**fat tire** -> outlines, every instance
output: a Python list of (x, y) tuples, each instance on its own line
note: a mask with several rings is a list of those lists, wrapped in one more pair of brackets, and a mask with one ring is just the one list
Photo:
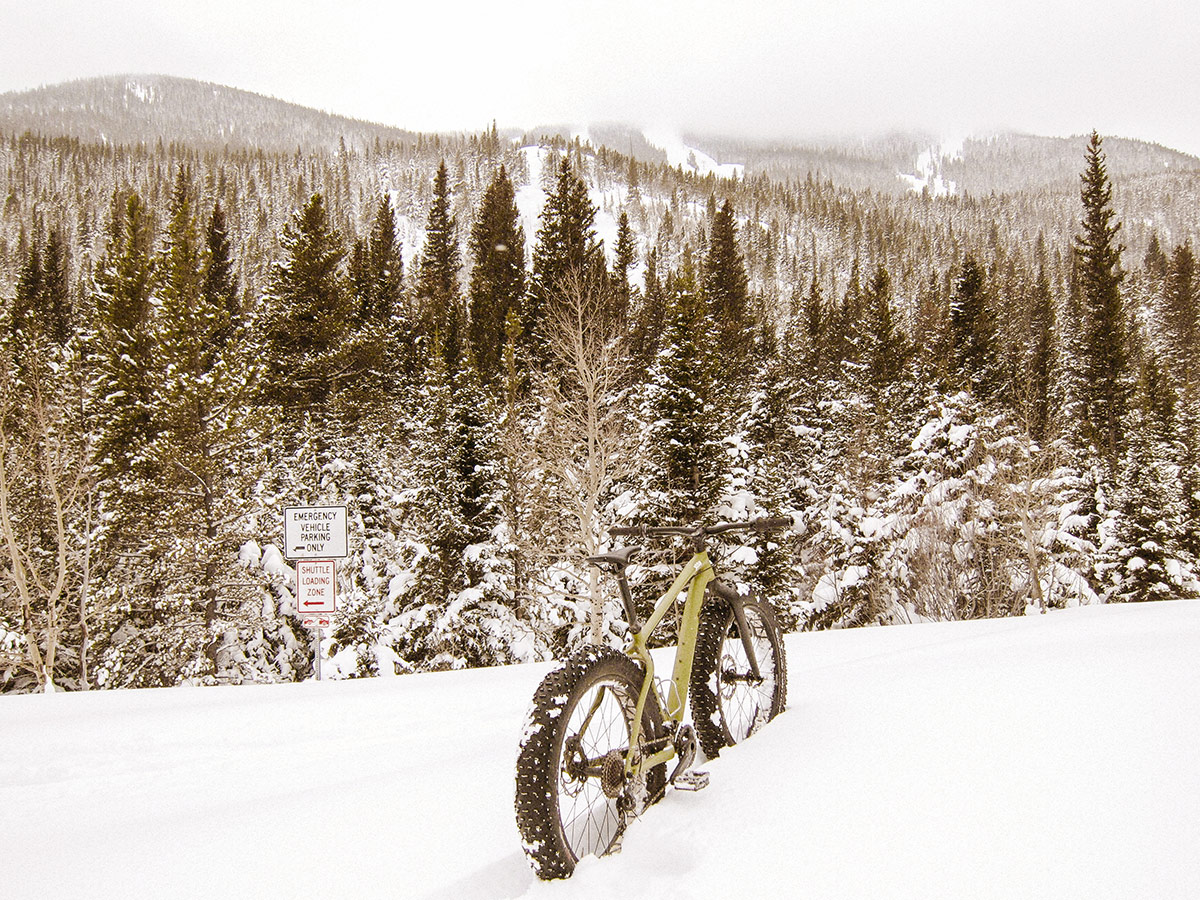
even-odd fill
[[(624, 723), (626, 745), (644, 672), (630, 657), (609, 648), (588, 646), (546, 675), (535, 693), (527, 717), (517, 761), (515, 803), (516, 819), (525, 853), (537, 875), (543, 879), (567, 878), (572, 874), (579, 856), (608, 853), (618, 847), (629, 815), (617, 808), (617, 801), (600, 794), (591, 809), (603, 809), (606, 827), (596, 837), (596, 846), (573, 848), (568, 838), (563, 803), (573, 785), (592, 796), (601, 778), (572, 779), (565, 770), (564, 751), (574, 714), (586, 697), (590, 706), (593, 688), (603, 683), (611, 688)], [(647, 741), (661, 736), (663, 732), (661, 716), (654, 690), (650, 692), (643, 714), (643, 733)], [(666, 768), (665, 762), (647, 772), (645, 800), (647, 805), (660, 799), (665, 790)]]
[(781, 712), (786, 707), (787, 667), (783, 635), (770, 602), (752, 596), (742, 600), (749, 629), (756, 633), (755, 644), (769, 650), (768, 659), (759, 658), (760, 673), (764, 676), (764, 684), (758, 688), (746, 682), (726, 682), (725, 675), (731, 665), (742, 674), (749, 674), (733, 610), (725, 599), (710, 592), (701, 613), (695, 659), (689, 687), (693, 711), (693, 720), (701, 747), (708, 758), (716, 758), (722, 748), (741, 742)]

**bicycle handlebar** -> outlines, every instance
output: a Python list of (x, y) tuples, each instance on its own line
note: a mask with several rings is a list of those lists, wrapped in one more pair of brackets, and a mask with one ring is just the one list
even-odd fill
[(764, 533), (789, 529), (794, 523), (791, 517), (759, 518), (748, 522), (727, 523), (711, 526), (706, 526), (701, 524), (689, 526), (615, 526), (608, 529), (609, 536), (625, 536), (648, 537), (655, 536), (680, 536), (696, 538), (707, 535), (715, 535), (733, 531), (746, 531), (751, 530)]

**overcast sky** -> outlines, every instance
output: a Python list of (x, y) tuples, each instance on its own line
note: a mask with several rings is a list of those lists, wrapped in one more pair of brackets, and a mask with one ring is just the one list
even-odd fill
[(640, 125), (768, 137), (878, 132), (895, 127), (921, 127), (953, 137), (1005, 127), (1055, 136), (1089, 132), (1142, 138), (1200, 155), (1200, 4), (1178, 0), (986, 0), (529, 0), (389, 0), (203, 0), (0, 0), (0, 93), (108, 73), (162, 73), (222, 83), (346, 115), (419, 130), (480, 130), (495, 120), (502, 126), (619, 121)]

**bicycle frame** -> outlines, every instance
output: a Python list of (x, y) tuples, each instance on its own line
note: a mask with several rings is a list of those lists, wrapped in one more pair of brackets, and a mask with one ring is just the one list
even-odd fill
[[(632, 637), (632, 645), (626, 652), (644, 665), (646, 673), (637, 702), (630, 741), (630, 749), (638, 746), (642, 728), (642, 716), (651, 689), (655, 683), (654, 665), (648, 644), (650, 636), (682, 593), (687, 591), (681, 616), (677, 646), (668, 696), (664, 698), (663, 715), (677, 724), (682, 723), (694, 658), (702, 604), (706, 590), (716, 576), (707, 552), (701, 549), (687, 562), (672, 584), (657, 602), (651, 616)], [(633, 775), (637, 770), (667, 762), (675, 757), (675, 747), (668, 741), (664, 748), (635, 763), (632, 752), (627, 754), (625, 763), (626, 775)]]

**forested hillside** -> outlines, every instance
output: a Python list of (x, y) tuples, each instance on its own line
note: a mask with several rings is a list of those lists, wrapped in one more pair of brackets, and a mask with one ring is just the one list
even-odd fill
[[(1200, 547), (1196, 269), (1200, 175), (1194, 159), (1132, 140), (997, 138), (943, 153), (918, 139), (769, 150), (713, 141), (694, 153), (745, 166), (744, 177), (721, 179), (627, 138), (623, 149), (555, 135), (411, 135), (317, 114), (268, 105), (217, 104), (229, 133), (213, 140), (185, 128), (190, 93), (230, 90), (166, 80), (145, 97), (104, 107), (116, 123), (99, 136), (73, 118), (80, 85), (40, 91), (36, 127), (0, 125), (0, 418), (1, 691), (306, 678), (314, 662), (279, 549), (285, 505), (346, 505), (351, 520), (351, 555), (339, 569), (341, 615), (325, 646), (326, 669), (353, 676), (543, 659), (583, 640), (618, 641), (620, 605), (581, 560), (604, 545), (609, 524), (796, 513), (803, 527), (786, 539), (728, 553), (722, 562), (774, 598), (791, 628), (1004, 615), (1069, 604), (1193, 595)], [(649, 603), (671, 548), (638, 569), (641, 599)], [(254, 120), (272, 137), (242, 139)]]

